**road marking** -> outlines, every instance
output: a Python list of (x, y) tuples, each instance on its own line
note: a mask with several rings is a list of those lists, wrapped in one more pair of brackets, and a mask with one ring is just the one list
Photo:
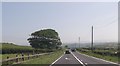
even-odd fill
[(64, 58), (67, 60), (69, 58)]
[(84, 54), (79, 53), (78, 51), (76, 52), (82, 55), (86, 55), (85, 56), (93, 58), (99, 60), (107, 62), (113, 64), (119, 65), (119, 64), (109, 61), (107, 61), (103, 59), (98, 58), (91, 56)]
[(65, 60), (72, 60), (69, 58), (65, 58)]
[(62, 55), (49, 66), (52, 66), (54, 64), (64, 56), (64, 54)]
[(85, 66), (83, 62), (81, 61), (71, 52), (71, 53), (75, 58), (78, 62), (84, 66)]
[(86, 63), (85, 63), (86, 65), (88, 64)]

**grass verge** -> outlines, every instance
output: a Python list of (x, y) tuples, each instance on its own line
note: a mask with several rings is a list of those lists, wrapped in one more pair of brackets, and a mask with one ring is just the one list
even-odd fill
[[(12, 58), (16, 58), (16, 56), (17, 54), (0, 54), (2, 60), (7, 59), (7, 57)], [(20, 54), (18, 54), (18, 58), (19, 57), (23, 56)], [(28, 56), (29, 55), (25, 54), (23, 55)], [(32, 55), (31, 53), (30, 55)]]
[(92, 51), (84, 52), (78, 51), (83, 54), (84, 54), (98, 58), (99, 58), (109, 61), (113, 62), (118, 63), (118, 57), (117, 56), (113, 56), (101, 55), (94, 53), (90, 52)]
[(61, 51), (57, 51), (51, 54), (47, 55), (40, 56), (40, 57), (35, 59), (24, 62), (21, 64), (51, 64), (53, 62), (63, 54), (63, 50), (59, 50)]
[(7, 57), (11, 58), (15, 58), (16, 54), (0, 54), (2, 58), (2, 60), (7, 59)]

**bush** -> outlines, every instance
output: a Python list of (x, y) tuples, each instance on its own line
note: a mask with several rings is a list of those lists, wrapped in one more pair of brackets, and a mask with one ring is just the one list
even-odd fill
[(37, 53), (41, 53), (48, 52), (52, 52), (52, 50), (42, 49), (35, 49), (30, 46), (21, 46), (10, 43), (1, 43), (2, 45), (2, 49), (0, 49), (1, 52), (2, 50), (2, 54), (8, 54), (21, 53), (34, 53), (32, 52)]

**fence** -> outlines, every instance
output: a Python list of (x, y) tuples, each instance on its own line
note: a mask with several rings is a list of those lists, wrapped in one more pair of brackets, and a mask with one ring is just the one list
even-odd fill
[(16, 55), (16, 58), (11, 58), (7, 57), (7, 59), (3, 60), (2, 61), (2, 66), (9, 66), (14, 64), (18, 64), (26, 60), (28, 60), (32, 59), (37, 58), (42, 55), (51, 54), (49, 53), (41, 53), (43, 54), (39, 54), (29, 55), (29, 54), (26, 56), (25, 57), (23, 53), (21, 57), (18, 57), (18, 55)]

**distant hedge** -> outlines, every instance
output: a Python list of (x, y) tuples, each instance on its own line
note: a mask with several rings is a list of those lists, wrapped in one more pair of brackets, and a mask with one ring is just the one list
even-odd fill
[(108, 51), (93, 51), (94, 53), (102, 55), (107, 55), (114, 56), (118, 56), (118, 53), (116, 53)]
[[(116, 50), (114, 49), (115, 50), (111, 49), (104, 49), (100, 48), (102, 49), (95, 49), (93, 52), (93, 53), (101, 55), (114, 56), (119, 56), (120, 52), (118, 52), (117, 48)], [(89, 48), (83, 48), (81, 49), (76, 49), (83, 52), (90, 52), (92, 50)]]
[(50, 52), (52, 52), (52, 50), (39, 49), (35, 49), (30, 46), (21, 46), (10, 43), (0, 43), (0, 46), (2, 46), (0, 50), (1, 52), (2, 50), (2, 54), (6, 54), (19, 53), (34, 53), (32, 52), (37, 53)]

